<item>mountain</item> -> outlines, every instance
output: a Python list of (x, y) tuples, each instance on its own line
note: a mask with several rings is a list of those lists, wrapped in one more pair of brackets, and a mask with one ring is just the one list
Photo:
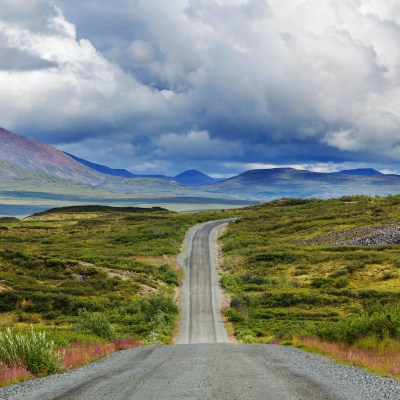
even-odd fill
[(312, 197), (319, 198), (331, 198), (349, 195), (379, 195), (400, 194), (400, 176), (396, 175), (353, 175), (334, 173), (325, 173), (313, 172), (305, 170), (298, 170), (290, 168), (275, 168), (273, 169), (267, 169), (251, 170), (218, 183), (203, 188), (201, 189), (213, 191), (214, 195), (225, 193), (236, 198), (243, 198), (260, 201), (285, 197), (308, 198)]
[[(105, 190), (111, 193), (165, 195), (184, 195), (188, 194), (185, 188), (172, 180), (143, 177), (138, 177), (134, 179), (127, 179), (123, 177), (103, 174), (75, 160), (68, 155), (52, 146), (0, 128), (0, 160), (8, 163), (7, 171), (17, 167), (21, 169), (15, 178), (16, 182), (21, 183), (19, 178), (33, 172), (39, 173), (35, 179), (37, 191), (44, 185), (48, 191), (49, 183), (57, 177), (64, 182), (64, 186), (72, 185), (70, 181), (93, 188)], [(4, 176), (11, 174), (3, 169)], [(30, 183), (29, 179), (25, 182)]]
[[(10, 207), (21, 206), (40, 209), (79, 204), (129, 205), (140, 206), (157, 205), (178, 210), (196, 210), (208, 208), (225, 208), (252, 202), (261, 202), (283, 197), (310, 198), (330, 198), (351, 195), (384, 195), (400, 193), (400, 175), (383, 175), (376, 171), (367, 169), (340, 173), (322, 173), (286, 168), (251, 170), (222, 181), (210, 177), (196, 170), (185, 171), (173, 178), (134, 177), (129, 178), (101, 173), (49, 145), (11, 132), (0, 128), (0, 213), (10, 212)], [(18, 209), (13, 215), (24, 215)]]
[(0, 159), (8, 162), (13, 165), (27, 170), (36, 171), (85, 184), (94, 185), (98, 185), (106, 180), (105, 176), (96, 172), (72, 159), (62, 152), (47, 144), (11, 132), (4, 129), (0, 128)]
[(192, 187), (204, 186), (213, 184), (222, 180), (220, 179), (216, 179), (209, 176), (199, 171), (195, 170), (191, 170), (185, 171), (179, 174), (172, 178), (164, 175), (148, 175), (134, 174), (125, 169), (115, 169), (99, 164), (94, 163), (84, 159), (78, 157), (69, 153), (64, 153), (76, 161), (90, 168), (95, 171), (108, 175), (121, 177), (128, 178), (144, 178), (167, 179), (173, 180), (185, 186)]
[(213, 178), (197, 170), (187, 170), (175, 176), (173, 179), (177, 182), (183, 185), (188, 186), (194, 187), (210, 185), (222, 181), (219, 179)]
[(88, 161), (75, 156), (69, 153), (65, 152), (65, 154), (73, 159), (78, 162), (94, 170), (103, 174), (122, 177), (129, 178), (134, 178), (137, 176), (124, 169), (115, 169)]
[(337, 174), (355, 176), (380, 176), (384, 175), (384, 174), (374, 169), (370, 168), (364, 168), (362, 169), (356, 169), (344, 170), (337, 172)]
[(125, 169), (115, 169), (99, 164), (94, 163), (84, 159), (80, 158), (69, 153), (65, 152), (66, 156), (67, 155), (76, 161), (94, 170), (103, 174), (127, 178), (155, 178), (164, 179), (168, 178), (164, 175), (146, 175), (134, 174)]

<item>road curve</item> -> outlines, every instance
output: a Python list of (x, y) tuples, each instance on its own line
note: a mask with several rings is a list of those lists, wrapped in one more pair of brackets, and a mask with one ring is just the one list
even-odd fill
[(216, 266), (216, 236), (218, 229), (233, 220), (225, 220), (209, 222), (197, 225), (188, 231), (185, 241), (185, 251), (179, 256), (179, 263), (184, 268), (185, 274), (181, 290), (181, 315), (180, 328), (177, 343), (182, 344), (211, 343), (227, 343), (228, 339), (226, 331), (222, 321), (220, 311), (223, 295), (218, 283), (218, 276)]

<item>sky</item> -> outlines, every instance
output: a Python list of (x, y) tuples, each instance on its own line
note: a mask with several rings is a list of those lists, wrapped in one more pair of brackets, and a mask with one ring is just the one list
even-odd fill
[(326, 172), (347, 168), (374, 167), (385, 172), (400, 172), (400, 2), (395, 0), (46, 0), (0, 0), (0, 127), (49, 143), (85, 159), (138, 173), (157, 173), (174, 174), (193, 167), (215, 176), (226, 176), (249, 169), (288, 166)]

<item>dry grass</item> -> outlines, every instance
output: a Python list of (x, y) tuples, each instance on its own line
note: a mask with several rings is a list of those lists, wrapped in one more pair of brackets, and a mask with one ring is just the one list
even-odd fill
[(65, 349), (65, 355), (61, 369), (65, 370), (78, 367), (86, 364), (117, 351), (138, 347), (141, 343), (129, 340), (117, 340), (110, 342), (106, 342), (99, 344), (73, 344)]
[[(94, 361), (117, 351), (138, 347), (141, 343), (130, 340), (121, 340), (123, 339), (110, 342), (105, 342), (97, 344), (70, 344), (66, 349), (59, 349), (65, 354), (62, 364), (62, 369), (63, 371), (79, 367)], [(23, 362), (16, 362), (14, 366), (10, 367), (6, 364), (0, 361), (0, 387), (25, 381), (36, 377), (26, 369), (26, 367)]]
[(354, 365), (363, 367), (373, 372), (395, 377), (400, 377), (400, 343), (388, 340), (380, 344), (377, 348), (362, 348), (363, 343), (353, 345), (349, 345), (327, 342), (313, 336), (307, 337), (294, 337), (293, 342), (296, 346), (332, 357), (336, 359), (350, 363)]
[(0, 387), (24, 381), (33, 378), (33, 374), (27, 370), (25, 366), (21, 363), (12, 367), (10, 367), (6, 364), (0, 361)]

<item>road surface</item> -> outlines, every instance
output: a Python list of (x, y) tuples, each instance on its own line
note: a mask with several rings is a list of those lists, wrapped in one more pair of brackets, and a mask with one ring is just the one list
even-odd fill
[(156, 399), (169, 400), (298, 400), (329, 399), (374, 400), (385, 399), (400, 400), (400, 386), (398, 381), (382, 378), (353, 367), (336, 364), (321, 356), (306, 353), (295, 348), (270, 345), (251, 345), (229, 344), (219, 311), (222, 295), (217, 283), (217, 275), (215, 267), (215, 234), (218, 227), (227, 221), (219, 221), (199, 225), (188, 232), (185, 251), (179, 259), (187, 273), (182, 288), (182, 322), (177, 346), (149, 346), (118, 352), (82, 368), (62, 374), (34, 380), (0, 389), (0, 399), (37, 400), (152, 400)]
[(186, 272), (181, 291), (181, 319), (180, 332), (177, 343), (182, 344), (211, 343), (227, 343), (228, 339), (226, 331), (222, 321), (220, 311), (223, 295), (218, 283), (218, 276), (216, 268), (216, 236), (218, 229), (228, 224), (229, 220), (205, 223), (190, 229), (185, 240), (186, 251), (180, 255), (179, 262)]

